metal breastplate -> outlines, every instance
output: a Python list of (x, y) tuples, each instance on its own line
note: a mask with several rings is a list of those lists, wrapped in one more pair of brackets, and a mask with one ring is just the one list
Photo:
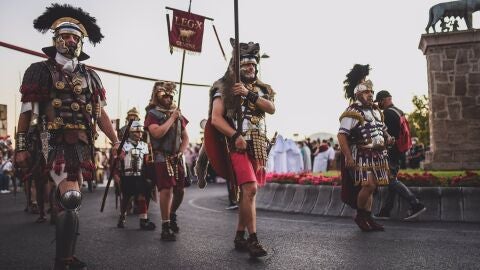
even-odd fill
[[(245, 134), (245, 140), (252, 140), (250, 134), (252, 130), (258, 130), (262, 134), (266, 134), (265, 120), (264, 122), (265, 116), (265, 112), (259, 109), (253, 104), (245, 98), (242, 99), (242, 110), (243, 114), (242, 129)], [(257, 86), (253, 86), (252, 91), (257, 92), (260, 97), (264, 96), (265, 94), (261, 89), (261, 88)], [(237, 122), (234, 120), (235, 130), (236, 128)]]
[(142, 170), (143, 166), (144, 154), (141, 148), (140, 149), (140, 144), (134, 145), (130, 142), (130, 147), (126, 154), (124, 161), (124, 169), (125, 175), (141, 175)]
[[(158, 139), (151, 138), (152, 147), (154, 151), (169, 154), (174, 154), (178, 152), (180, 148), (181, 140), (181, 129), (175, 130), (175, 126), (181, 125), (181, 121), (177, 121), (177, 125), (172, 125), (162, 138)], [(159, 125), (163, 124), (167, 121), (168, 117), (165, 113), (155, 109), (153, 109), (150, 111), (158, 121)], [(180, 140), (176, 144), (176, 136), (180, 136)]]
[(353, 128), (351, 132), (352, 137), (352, 141), (356, 144), (366, 148), (381, 148), (385, 145), (383, 128), (384, 126), (382, 122), (373, 115), (373, 112), (365, 111), (361, 114), (364, 118), (364, 122), (363, 125), (360, 124)]
[(47, 120), (47, 129), (52, 130), (66, 129), (73, 130), (84, 130), (89, 128), (92, 118), (93, 105), (92, 98), (92, 94), (88, 87), (85, 74), (79, 71), (72, 73), (67, 73), (49, 63), (49, 68), (52, 78), (53, 86), (50, 91), (51, 101), (45, 105)]

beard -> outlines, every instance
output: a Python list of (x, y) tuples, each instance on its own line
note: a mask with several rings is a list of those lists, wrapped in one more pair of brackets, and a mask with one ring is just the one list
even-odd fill
[(372, 107), (374, 103), (373, 102), (373, 98), (367, 98), (362, 95), (359, 95), (357, 100), (361, 102), (363, 106), (370, 107)]
[(165, 109), (169, 109), (171, 108), (173, 104), (173, 100), (172, 99), (168, 99), (158, 98), (158, 104)]
[(66, 54), (71, 57), (72, 57), (72, 58), (76, 56), (75, 54), (77, 47), (76, 43), (75, 45), (68, 44), (70, 45), (65, 46), (67, 47), (67, 51)]
[(243, 69), (241, 67), (240, 72), (240, 78), (243, 83), (253, 83), (256, 79), (256, 75), (255, 71), (251, 72), (247, 71), (249, 70)]

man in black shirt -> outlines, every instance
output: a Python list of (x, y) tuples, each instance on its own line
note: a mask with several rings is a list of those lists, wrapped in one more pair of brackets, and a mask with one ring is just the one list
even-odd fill
[[(399, 195), (410, 203), (411, 208), (408, 215), (405, 220), (411, 219), (426, 211), (426, 208), (404, 184), (396, 178), (400, 167), (400, 161), (405, 154), (398, 150), (397, 146), (395, 144), (388, 148), (388, 152), (390, 172), (390, 181), (388, 187), (388, 193), (386, 202), (377, 215), (377, 218), (389, 218), (391, 209), (393, 208), (395, 192), (399, 194)], [(377, 93), (375, 101), (383, 111), (385, 124), (388, 129), (388, 133), (397, 140), (399, 139), (400, 129), (400, 119), (404, 114), (401, 110), (394, 106), (392, 101), (392, 97), (388, 91), (384, 90)]]

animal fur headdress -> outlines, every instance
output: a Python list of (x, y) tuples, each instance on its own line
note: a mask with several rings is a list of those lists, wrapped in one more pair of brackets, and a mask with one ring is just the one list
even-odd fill
[[(250, 63), (252, 63), (256, 65), (259, 63), (260, 59), (260, 47), (259, 43), (250, 42), (248, 43), (239, 43), (240, 53), (240, 65)], [(235, 47), (235, 39), (231, 38), (230, 42), (233, 48)]]
[(370, 67), (367, 63), (367, 65), (355, 64), (354, 66), (346, 76), (347, 77), (344, 81), (344, 86), (345, 98), (350, 100), (352, 103), (355, 99), (355, 90), (356, 86), (360, 84), (362, 80), (363, 80), (369, 75)]
[[(235, 100), (234, 96), (230, 90), (235, 83), (234, 64), (233, 52), (230, 60), (228, 68), (224, 76), (215, 82), (210, 90), (210, 106), (209, 115), (211, 115), (211, 109), (213, 95), (218, 91), (222, 94), (222, 98), (224, 103), (227, 117), (233, 118), (235, 111)], [(259, 43), (250, 42), (248, 43), (239, 43), (240, 53), (240, 63), (249, 63), (258, 64), (260, 60), (260, 47)], [(257, 77), (256, 81), (256, 85), (267, 90), (268, 94), (273, 97), (274, 92), (270, 85), (261, 82)], [(233, 48), (234, 47), (235, 39), (230, 39)]]
[[(153, 87), (149, 104), (146, 108), (147, 114), (150, 109), (151, 109), (159, 105), (157, 96), (159, 92), (161, 96), (166, 95), (175, 96), (176, 92), (176, 85), (174, 82), (166, 81), (156, 81)], [(172, 103), (172, 107), (168, 109), (172, 109), (176, 108), (176, 105)]]

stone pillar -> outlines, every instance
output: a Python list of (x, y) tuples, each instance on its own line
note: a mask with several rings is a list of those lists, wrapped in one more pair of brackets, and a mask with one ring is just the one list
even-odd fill
[(7, 135), (7, 105), (0, 104), (0, 137), (3, 137)]
[(428, 34), (421, 35), (419, 47), (427, 58), (427, 64), (430, 113), (429, 117), (430, 131), (430, 151), (426, 153), (425, 168), (436, 170), (453, 170), (480, 169), (480, 30), (468, 30), (455, 32)]

